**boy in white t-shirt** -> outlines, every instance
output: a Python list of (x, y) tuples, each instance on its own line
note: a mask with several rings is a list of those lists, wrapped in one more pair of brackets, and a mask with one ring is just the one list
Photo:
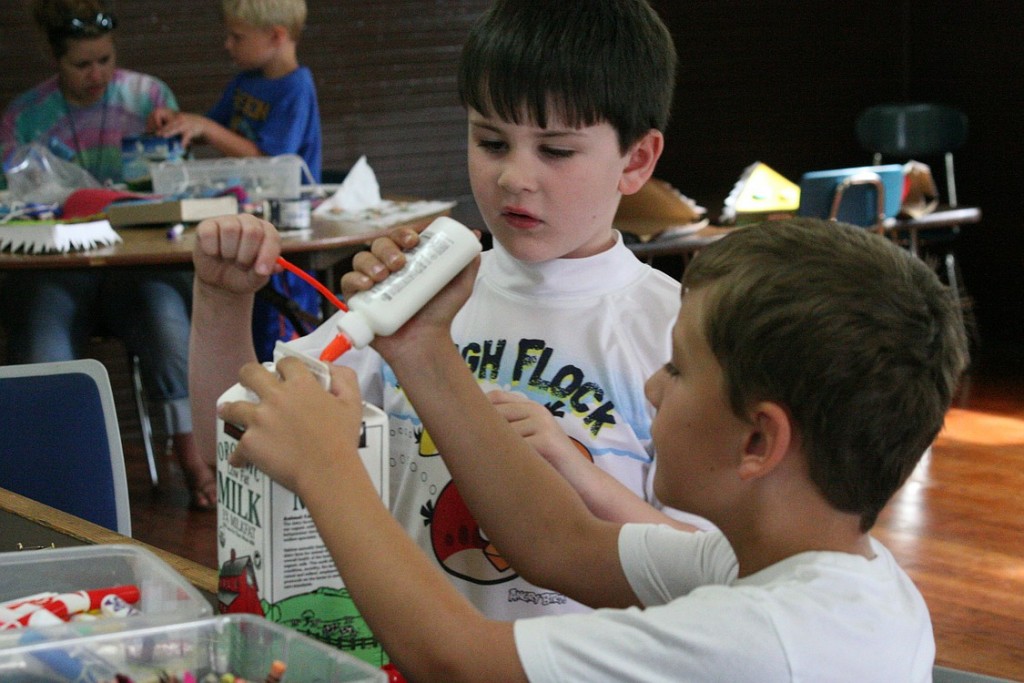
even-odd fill
[[(628, 490), (614, 499), (603, 493), (589, 500), (601, 514), (634, 520), (657, 511), (648, 504), (652, 408), (644, 397), (642, 381), (669, 355), (671, 322), (679, 308), (679, 282), (636, 259), (612, 226), (621, 195), (636, 192), (650, 177), (662, 150), (674, 82), (675, 54), (668, 30), (644, 0), (577, 0), (555, 3), (544, 0), (501, 0), (472, 28), (462, 55), (459, 84), (468, 119), (468, 167), (474, 198), (496, 246), (484, 255), (474, 292), (453, 322), (452, 337), (483, 390), (496, 391), (505, 411), (535, 407), (560, 429), (558, 440), (580, 464), (592, 461)], [(365, 399), (384, 408), (390, 417), (391, 511), (459, 590), (490, 617), (507, 619), (586, 610), (557, 592), (529, 584), (500, 556), (465, 506), (439, 452), (391, 370), (372, 352), (346, 354), (340, 361), (358, 371)], [(240, 219), (224, 219), (198, 227), (191, 365), (194, 411), (203, 449), (212, 458), (215, 400), (236, 381), (239, 367), (252, 358), (251, 345), (243, 336), (252, 288), (267, 276), (252, 270), (251, 256), (264, 241), (276, 248), (278, 237), (269, 227)], [(291, 344), (316, 356), (337, 332), (331, 319), (316, 332)], [(417, 235), (409, 229), (379, 242), (377, 249), (410, 243)], [(382, 266), (365, 281), (387, 274)]]
[[(297, 493), (309, 508), (361, 612), (400, 670), (414, 680), (871, 681), (930, 681), (935, 647), (926, 603), (887, 550), (868, 534), (884, 504), (904, 482), (940, 428), (968, 354), (958, 303), (923, 262), (878, 235), (850, 226), (807, 218), (744, 227), (702, 251), (684, 271), (682, 304), (673, 332), (671, 359), (647, 381), (646, 392), (657, 410), (652, 429), (659, 461), (653, 488), (664, 502), (706, 516), (719, 530), (695, 534), (655, 524), (617, 524), (596, 518), (566, 481), (489, 405), (451, 339), (449, 322), (471, 291), (476, 268), (469, 268), (394, 336), (374, 340), (433, 435), (468, 506), (512, 565), (531, 580), (602, 610), (505, 622), (486, 619), (446, 582), (380, 503), (359, 459), (360, 395), (351, 369), (334, 368), (332, 392), (324, 392), (302, 364), (291, 358), (277, 365), (281, 377), (251, 363), (239, 375), (262, 402), (226, 404), (220, 415), (247, 428), (232, 464), (252, 463)], [(274, 250), (262, 248), (251, 256), (257, 268), (269, 268)], [(375, 250), (384, 263), (397, 256), (393, 243)]]

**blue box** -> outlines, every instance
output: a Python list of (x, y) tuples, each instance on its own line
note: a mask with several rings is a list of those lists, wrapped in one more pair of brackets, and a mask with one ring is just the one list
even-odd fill
[(185, 154), (181, 135), (165, 137), (151, 135), (128, 136), (122, 139), (122, 174), (124, 182), (131, 185), (151, 182), (149, 164), (154, 162), (175, 161), (181, 161)]
[[(884, 218), (894, 218), (899, 213), (902, 202), (904, 177), (902, 164), (847, 168), (810, 172), (803, 175), (800, 182), (800, 202), (797, 215), (828, 219), (837, 188), (844, 180), (859, 174), (874, 173), (880, 178), (884, 193)], [(877, 188), (871, 184), (857, 184), (846, 188), (835, 220), (865, 227), (874, 226), (877, 222), (878, 205)]]

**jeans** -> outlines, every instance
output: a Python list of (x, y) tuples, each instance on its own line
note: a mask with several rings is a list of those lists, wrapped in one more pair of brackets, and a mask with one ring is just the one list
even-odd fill
[(192, 275), (190, 271), (151, 269), (71, 269), (11, 272), (3, 282), (0, 298), (8, 339), (8, 362), (13, 364), (60, 361), (81, 357), (82, 348), (91, 335), (101, 334), (119, 337), (131, 353), (139, 357), (143, 383), (153, 401), (162, 405), (169, 434), (191, 433), (191, 414), (188, 399), (188, 349), (191, 311)]

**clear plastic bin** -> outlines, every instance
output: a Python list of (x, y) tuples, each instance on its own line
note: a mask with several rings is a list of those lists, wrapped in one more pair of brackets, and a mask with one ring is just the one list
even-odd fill
[(294, 199), (300, 197), (304, 163), (302, 157), (290, 154), (271, 157), (231, 158), (151, 163), (149, 169), (155, 194), (204, 196), (220, 192), (235, 186), (243, 186), (251, 202), (266, 199)]
[[(51, 637), (72, 637), (96, 628), (126, 628), (137, 620), (144, 623), (189, 621), (214, 614), (212, 606), (186, 579), (153, 553), (141, 547), (114, 544), (0, 553), (0, 604), (44, 592), (67, 593), (133, 584), (139, 588), (138, 616), (112, 617), (32, 629), (46, 633)], [(23, 636), (19, 630), (0, 630), (0, 649), (18, 644)]]
[(339, 650), (332, 648), (294, 631), (252, 615), (234, 614), (169, 625), (161, 625), (56, 642), (38, 642), (0, 651), (0, 679), (6, 683), (24, 683), (39, 681), (110, 681), (119, 673), (137, 682), (161, 680), (160, 674), (166, 672), (181, 681), (187, 671), (199, 682), (208, 674), (229, 673), (255, 683), (265, 681), (276, 659), (287, 666), (281, 683), (307, 683), (386, 682), (387, 674)]

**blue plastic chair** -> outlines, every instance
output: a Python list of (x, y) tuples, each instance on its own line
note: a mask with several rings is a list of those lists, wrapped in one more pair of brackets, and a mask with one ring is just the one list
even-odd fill
[(106, 368), (93, 358), (61, 362), (0, 366), (0, 487), (82, 518), (127, 536), (132, 535), (126, 472), (112, 390)]

